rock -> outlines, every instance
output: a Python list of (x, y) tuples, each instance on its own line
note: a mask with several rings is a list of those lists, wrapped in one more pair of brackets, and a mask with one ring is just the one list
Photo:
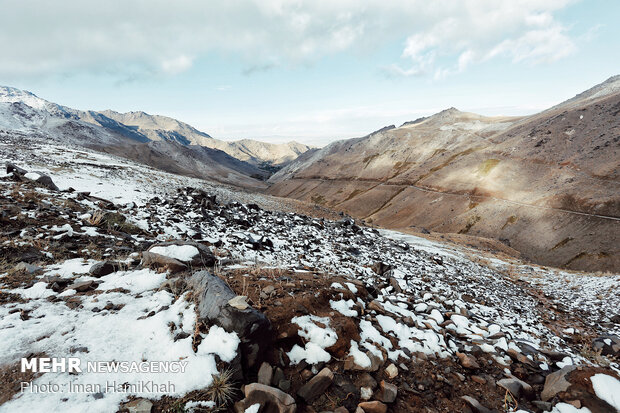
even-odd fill
[(360, 390), (360, 398), (365, 401), (370, 399), (373, 395), (373, 391), (372, 388), (368, 387), (361, 387)]
[(235, 296), (235, 297), (231, 299), (228, 301), (228, 305), (239, 310), (244, 310), (248, 308), (249, 308), (249, 304), (246, 302), (247, 298), (246, 296)]
[(465, 401), (475, 412), (482, 413), (494, 413), (497, 411), (491, 410), (489, 409), (484, 406), (474, 398), (470, 396), (462, 396), (461, 399)]
[(375, 398), (385, 403), (393, 403), (396, 399), (398, 391), (398, 387), (394, 384), (388, 383), (382, 380), (379, 385), (377, 392), (375, 394)]
[(279, 386), (280, 381), (285, 379), (286, 378), (283, 371), (280, 367), (276, 367), (273, 371), (272, 380), (272, 385), (280, 387)]
[(346, 408), (342, 406), (334, 410), (334, 413), (349, 413), (349, 410)]
[(570, 386), (569, 380), (567, 382), (566, 376), (571, 372), (576, 369), (576, 366), (566, 366), (560, 370), (555, 372), (551, 374), (546, 377), (545, 384), (541, 396), (542, 401), (549, 401), (559, 393), (567, 390)]
[(382, 275), (389, 271), (393, 268), (391, 265), (383, 263), (384, 262), (375, 262), (371, 267), (373, 271), (379, 275)]
[(120, 263), (116, 262), (109, 261), (100, 262), (95, 264), (90, 268), (89, 272), (91, 276), (99, 278), (110, 274), (119, 270), (121, 266)]
[[(148, 248), (148, 252), (166, 256), (181, 262), (187, 266), (196, 268), (209, 267), (213, 267), (217, 260), (209, 248), (197, 242), (191, 241), (176, 240), (174, 241), (157, 243)], [(174, 247), (180, 247), (186, 250), (193, 246), (197, 250), (197, 254), (190, 257), (192, 258), (180, 257), (187, 255), (183, 253), (175, 254)]]
[(479, 369), (480, 367), (475, 358), (471, 355), (463, 353), (457, 352), (456, 354), (458, 357), (460, 361), (462, 366), (468, 369)]
[(378, 384), (376, 380), (368, 373), (363, 373), (363, 374), (359, 376), (356, 382), (357, 385), (361, 387), (368, 387), (372, 389), (376, 388)]
[(329, 368), (325, 367), (315, 376), (303, 386), (298, 390), (297, 394), (307, 402), (310, 403), (326, 391), (331, 385), (333, 381), (334, 377), (333, 373)]
[(620, 357), (620, 337), (613, 335), (605, 335), (596, 338), (593, 340), (592, 347), (595, 351), (600, 351), (602, 355), (609, 356), (613, 356)]
[(245, 398), (235, 404), (234, 408), (237, 413), (243, 413), (251, 406), (258, 403), (261, 407), (261, 412), (270, 413), (296, 413), (296, 403), (292, 396), (278, 389), (259, 383), (253, 383), (245, 386), (244, 391)]
[(152, 402), (146, 399), (137, 399), (124, 404), (124, 408), (128, 410), (129, 413), (150, 413), (152, 408), (153, 404)]
[(391, 379), (395, 378), (398, 374), (398, 369), (392, 362), (385, 370), (386, 373), (389, 378)]
[(473, 376), (470, 376), (471, 380), (479, 384), (486, 384), (487, 381), (483, 377), (475, 375), (471, 375)]
[(379, 301), (373, 300), (369, 303), (368, 308), (368, 310), (373, 310), (381, 314), (385, 314), (385, 310)]
[(334, 374), (334, 378), (332, 386), (330, 389), (330, 393), (338, 399), (340, 400), (340, 405), (348, 410), (354, 411), (360, 400), (360, 391), (356, 385), (345, 375), (341, 374)]
[(379, 401), (371, 401), (367, 402), (363, 402), (358, 405), (358, 407), (362, 409), (364, 413), (386, 413), (387, 411), (387, 405)]
[(549, 402), (545, 402), (537, 400), (533, 400), (532, 403), (533, 404), (541, 410), (547, 412), (552, 410), (553, 404)]
[(227, 331), (233, 331), (237, 333), (241, 341), (242, 364), (245, 370), (258, 365), (260, 355), (265, 354), (270, 346), (272, 338), (272, 329), (271, 324), (265, 315), (251, 307), (242, 310), (228, 305), (229, 301), (237, 296), (224, 281), (206, 271), (200, 271), (193, 274), (189, 282), (198, 303), (197, 307), (200, 320), (204, 320), (219, 325)]
[[(51, 178), (50, 176), (43, 174), (39, 172), (35, 172), (34, 174), (38, 174), (38, 177), (33, 179), (34, 181), (47, 188), (54, 191), (59, 191), (59, 189), (55, 184)], [(24, 176), (28, 178), (29, 173)]]
[(19, 262), (14, 268), (15, 271), (22, 272), (20, 271), (26, 272), (30, 274), (33, 274), (38, 271), (42, 269), (41, 268), (35, 265), (29, 264), (25, 262)]
[(174, 274), (180, 272), (188, 270), (188, 266), (180, 261), (173, 258), (168, 257), (155, 253), (146, 251), (142, 253), (142, 265), (153, 268), (162, 268), (169, 271)]
[(273, 376), (273, 370), (272, 366), (268, 363), (267, 362), (263, 362), (260, 367), (257, 380), (259, 384), (271, 385), (272, 380)]
[(275, 290), (275, 287), (273, 285), (269, 285), (262, 289), (262, 293), (263, 292), (268, 295), (272, 294)]
[(85, 292), (90, 290), (96, 288), (97, 284), (96, 285), (95, 281), (89, 280), (91, 281), (78, 282), (71, 284), (66, 287), (66, 289), (72, 289), (77, 291), (78, 292)]
[(7, 174), (12, 173), (23, 176), (24, 175), (28, 173), (28, 171), (17, 166), (11, 163), (7, 163), (6, 166), (6, 172)]
[(534, 396), (534, 389), (527, 383), (515, 377), (510, 377), (498, 381), (497, 385), (509, 391), (518, 401), (522, 396), (528, 399), (532, 399)]

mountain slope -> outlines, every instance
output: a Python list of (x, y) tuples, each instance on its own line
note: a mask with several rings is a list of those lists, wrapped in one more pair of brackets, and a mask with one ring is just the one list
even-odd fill
[(159, 169), (237, 186), (256, 189), (265, 187), (263, 180), (267, 177), (268, 173), (248, 163), (235, 158), (220, 150), (194, 145), (180, 144), (174, 141), (153, 141), (150, 137), (135, 128), (124, 124), (101, 113), (93, 111), (81, 111), (63, 106), (44, 100), (29, 92), (9, 87), (0, 87), (0, 133), (16, 136), (15, 139), (35, 139), (90, 148), (136, 160)]
[(231, 142), (215, 139), (187, 124), (172, 118), (156, 115), (151, 115), (144, 112), (136, 112), (120, 113), (107, 110), (100, 113), (107, 117), (134, 128), (153, 141), (175, 141), (184, 145), (198, 145), (221, 150), (238, 159), (257, 165), (271, 165), (276, 166), (284, 164), (293, 160), (311, 148), (309, 146), (294, 142), (275, 144), (246, 139)]
[(337, 142), (292, 163), (270, 178), (270, 194), (310, 201), (344, 211), (378, 225), (394, 228), (422, 227), (445, 233), (459, 233), (500, 239), (528, 258), (544, 264), (571, 268), (608, 270), (620, 268), (620, 252), (617, 241), (620, 225), (619, 143), (620, 139), (620, 77), (615, 77), (566, 102), (536, 115), (522, 118), (489, 118), (452, 109), (394, 128), (381, 130), (366, 137)]

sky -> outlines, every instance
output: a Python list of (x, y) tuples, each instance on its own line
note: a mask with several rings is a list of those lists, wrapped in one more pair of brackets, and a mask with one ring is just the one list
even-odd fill
[(613, 0), (286, 0), (136, 0), (78, 1), (0, 0), (0, 85), (19, 87), (58, 104), (85, 110), (141, 111), (174, 117), (222, 140), (250, 138), (279, 143), (292, 140), (319, 146), (337, 139), (363, 136), (386, 125), (399, 124), (452, 107), (485, 115), (526, 115), (545, 109), (620, 73), (620, 2)]

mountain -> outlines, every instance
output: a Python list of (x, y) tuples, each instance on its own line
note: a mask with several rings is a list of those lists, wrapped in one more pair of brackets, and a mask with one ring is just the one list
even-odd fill
[(617, 241), (620, 228), (620, 76), (616, 76), (565, 102), (533, 116), (521, 117), (486, 117), (451, 109), (396, 127), (388, 127), (362, 138), (334, 142), (322, 149), (301, 156), (270, 178), (270, 193), (312, 202), (346, 212), (367, 222), (390, 228), (421, 231), (428, 229), (443, 233), (455, 233), (497, 239), (517, 250), (526, 258), (543, 264), (575, 269), (598, 270), (618, 270), (620, 266), (620, 248)]
[[(155, 117), (141, 129), (132, 125), (128, 125), (101, 112), (77, 110), (44, 100), (29, 92), (9, 87), (0, 87), (0, 131), (4, 134), (12, 134), (21, 138), (27, 136), (45, 141), (62, 143), (95, 149), (99, 151), (118, 155), (144, 163), (162, 170), (246, 188), (261, 189), (266, 187), (264, 180), (269, 176), (269, 172), (262, 168), (234, 157), (219, 149), (200, 145), (199, 137), (219, 142), (189, 126), (173, 119), (159, 116)], [(157, 125), (158, 129), (148, 129)]]
[(135, 112), (121, 113), (108, 110), (99, 113), (109, 118), (133, 128), (153, 141), (175, 141), (184, 145), (198, 145), (221, 150), (236, 158), (258, 166), (278, 166), (294, 160), (301, 154), (307, 151), (312, 147), (295, 142), (277, 144), (261, 142), (247, 139), (229, 142), (215, 139), (187, 124), (172, 118), (156, 115), (151, 115), (144, 112)]

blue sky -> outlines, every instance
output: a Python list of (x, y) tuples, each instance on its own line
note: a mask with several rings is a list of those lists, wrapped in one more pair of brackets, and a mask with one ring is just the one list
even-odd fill
[(519, 115), (532, 113), (556, 104), (620, 72), (620, 24), (620, 1), (525, 0), (345, 1), (190, 1), (64, 1), (59, 3), (0, 0), (6, 22), (0, 29), (0, 49), (4, 55), (0, 71), (0, 84), (23, 88), (49, 100), (80, 109), (138, 110), (175, 117), (221, 139), (253, 138), (271, 141), (296, 140), (321, 146), (334, 139), (361, 136), (389, 124), (398, 124), (451, 107), (488, 115)]

